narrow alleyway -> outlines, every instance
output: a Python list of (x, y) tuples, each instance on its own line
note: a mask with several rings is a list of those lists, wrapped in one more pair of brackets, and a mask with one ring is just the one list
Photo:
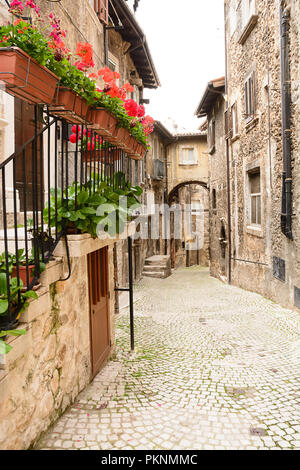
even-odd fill
[(201, 268), (178, 269), (169, 279), (143, 279), (136, 289), (137, 300), (135, 304), (136, 326), (136, 351), (132, 356), (129, 352), (129, 317), (127, 308), (117, 318), (117, 348), (115, 357), (77, 399), (77, 403), (67, 411), (37, 445), (38, 449), (177, 449), (285, 449), (300, 448), (300, 393), (299, 376), (300, 314), (284, 309), (261, 296), (228, 286), (208, 276), (208, 270)]

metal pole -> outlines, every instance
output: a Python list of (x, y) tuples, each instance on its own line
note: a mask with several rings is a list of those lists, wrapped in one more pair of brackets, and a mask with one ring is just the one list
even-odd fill
[(132, 261), (132, 238), (128, 236), (128, 257), (129, 279), (129, 291), (130, 313), (130, 330), (131, 348), (132, 353), (134, 350), (134, 319), (133, 298), (133, 282)]

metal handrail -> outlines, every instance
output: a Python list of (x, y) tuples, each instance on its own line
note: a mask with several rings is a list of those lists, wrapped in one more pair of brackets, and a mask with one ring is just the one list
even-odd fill
[[(0, 202), (0, 218), (3, 222), (2, 237), (0, 242), (4, 247), (4, 255), (0, 269), (0, 274), (5, 274), (6, 284), (7, 298), (10, 310), (4, 316), (0, 314), (0, 330), (10, 329), (18, 319), (23, 304), (22, 295), (25, 291), (35, 289), (45, 264), (49, 262), (58, 243), (63, 238), (67, 241), (65, 224), (59, 224), (59, 203), (64, 204), (68, 207), (70, 199), (69, 188), (74, 183), (75, 191), (75, 208), (78, 203), (78, 194), (83, 187), (91, 194), (96, 193), (103, 180), (115, 188), (116, 183), (114, 176), (116, 172), (131, 173), (131, 162), (120, 148), (112, 147), (83, 149), (78, 139), (75, 144), (69, 143), (70, 128), (71, 124), (61, 117), (54, 116), (47, 111), (47, 121), (41, 130), (38, 129), (38, 108), (35, 104), (35, 134), (0, 165), (0, 174), (2, 178), (2, 208)], [(8, 175), (13, 182), (13, 200), (9, 208), (6, 198)], [(100, 137), (84, 125), (76, 125), (77, 136), (80, 130), (90, 136), (90, 141)], [(12, 277), (17, 278), (18, 293), (14, 294), (11, 284)], [(32, 212), (32, 227), (27, 219)], [(71, 267), (68, 255), (69, 273), (67, 279), (71, 274)], [(20, 224), (23, 220), (21, 238), (20, 234)], [(30, 254), (30, 242), (33, 248)], [(7, 324), (3, 325), (5, 316)], [(20, 249), (25, 250), (21, 255)], [(19, 203), (22, 207), (20, 212)], [(13, 239), (8, 238), (11, 234)]]

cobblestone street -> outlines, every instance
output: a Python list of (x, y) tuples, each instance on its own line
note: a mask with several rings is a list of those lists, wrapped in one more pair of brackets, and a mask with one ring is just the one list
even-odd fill
[(37, 449), (160, 449), (174, 450), (199, 449), (300, 449), (300, 388), (299, 379), (300, 313), (287, 310), (261, 296), (228, 286), (208, 276), (208, 270), (201, 268), (178, 269), (171, 277), (164, 280), (147, 278), (142, 280), (136, 288), (135, 316), (136, 352), (130, 355), (129, 313), (126, 307), (117, 318), (117, 346), (115, 355), (93, 382), (79, 395), (78, 399), (38, 443)]

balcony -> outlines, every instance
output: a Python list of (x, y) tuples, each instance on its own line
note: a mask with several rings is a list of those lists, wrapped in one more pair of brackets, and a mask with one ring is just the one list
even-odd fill
[(164, 162), (158, 159), (155, 159), (154, 162), (154, 170), (153, 179), (156, 180), (163, 180), (163, 179), (165, 176), (165, 167)]

